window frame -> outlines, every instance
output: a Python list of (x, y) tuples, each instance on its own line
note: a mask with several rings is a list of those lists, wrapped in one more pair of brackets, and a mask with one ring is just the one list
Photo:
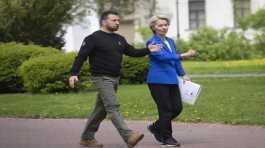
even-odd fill
[[(203, 26), (205, 26), (206, 22), (206, 1), (204, 0), (190, 0), (188, 1), (189, 21), (189, 29), (191, 30), (195, 30)], [(194, 18), (191, 17), (194, 16)]]

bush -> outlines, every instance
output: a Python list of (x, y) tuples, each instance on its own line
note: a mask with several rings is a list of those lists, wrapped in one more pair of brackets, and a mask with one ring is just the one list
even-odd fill
[(1, 63), (0, 68), (0, 93), (19, 92), (23, 91), (23, 87), (22, 82), (17, 70), (18, 68), (22, 63), (30, 58), (45, 55), (49, 55), (54, 54), (60, 52), (56, 49), (52, 48), (46, 48), (34, 45), (28, 45), (18, 44), (13, 42), (11, 43), (0, 44), (0, 59)]
[(253, 51), (249, 41), (244, 37), (243, 33), (239, 33), (231, 31), (224, 29), (219, 31), (209, 27), (205, 27), (200, 29), (193, 33), (192, 33), (190, 41), (190, 46), (198, 50), (199, 53), (197, 59), (202, 60), (228, 60), (247, 59), (253, 56), (251, 54), (255, 51)]
[(258, 54), (256, 57), (265, 57), (265, 27), (262, 32), (257, 33), (255, 36), (254, 48), (255, 50)]
[(265, 9), (263, 8), (264, 9), (259, 9), (256, 13), (252, 14), (249, 16), (245, 18), (241, 19), (239, 23), (241, 28), (245, 30), (249, 29), (253, 29), (256, 31), (255, 35), (254, 44), (254, 48), (257, 53), (256, 57), (261, 57), (261, 58), (265, 56), (265, 19), (264, 21), (265, 13)]
[(152, 30), (148, 27), (141, 27), (143, 28), (139, 28), (138, 31), (142, 36), (145, 43), (150, 37), (154, 36), (153, 35)]
[(232, 60), (245, 59), (249, 59), (254, 56), (251, 54), (255, 54), (255, 52), (249, 41), (245, 38), (244, 33), (229, 32), (226, 36), (222, 43), (224, 47), (223, 48), (223, 54), (222, 56), (221, 54), (219, 59), (226, 60)]
[[(74, 58), (77, 55), (74, 53), (70, 53), (66, 54), (57, 54), (49, 56), (44, 56), (36, 58), (33, 58), (23, 63), (19, 69), (20, 69), (20, 73), (23, 79), (26, 90), (33, 93), (37, 93), (42, 92), (40, 93), (61, 92), (66, 92), (70, 90), (68, 83), (68, 79), (70, 75), (70, 71)], [(80, 73), (80, 80), (82, 83), (77, 87), (80, 88), (84, 88), (91, 87), (91, 84), (89, 80), (89, 71), (88, 73), (89, 66), (87, 62), (83, 65), (82, 71)]]
[(149, 66), (148, 57), (144, 57), (140, 58), (129, 57), (125, 56), (123, 60), (122, 76), (121, 83), (128, 84), (140, 84), (145, 82), (146, 81), (146, 77), (148, 70)]
[(184, 39), (178, 38), (175, 42), (177, 48), (177, 52), (180, 53), (186, 52), (190, 47), (189, 42), (187, 41), (182, 40)]

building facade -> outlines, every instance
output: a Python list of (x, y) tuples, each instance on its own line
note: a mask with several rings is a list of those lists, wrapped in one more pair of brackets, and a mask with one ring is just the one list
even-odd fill
[[(168, 36), (175, 38), (179, 37), (183, 39), (188, 39), (191, 32), (203, 26), (209, 26), (218, 29), (225, 28), (237, 29), (236, 16), (240, 17), (244, 17), (256, 12), (256, 11), (260, 9), (265, 8), (265, 0), (156, 0), (156, 4), (155, 7), (150, 7), (150, 0), (146, 3), (142, 3), (137, 5), (136, 6), (134, 17), (130, 17), (132, 18), (123, 22), (120, 29), (120, 33), (126, 37), (129, 42), (143, 42), (137, 31), (139, 27), (146, 27), (148, 23), (148, 18), (152, 17), (149, 13), (150, 9), (156, 9), (151, 12), (154, 14), (162, 14), (167, 16), (170, 18), (171, 22), (168, 33)], [(74, 26), (69, 27), (68, 37), (66, 39), (67, 46), (65, 47), (66, 51), (79, 49), (83, 38), (88, 34), (98, 29), (99, 29), (98, 20), (95, 15), (89, 18), (90, 28), (82, 29), (82, 27)]]
[(171, 24), (169, 29), (168, 36), (175, 38), (179, 37), (184, 39), (188, 39), (191, 32), (203, 26), (209, 26), (217, 29), (226, 28), (224, 27), (233, 29), (237, 28), (236, 19), (236, 13), (240, 17), (244, 17), (256, 12), (256, 11), (260, 9), (265, 8), (265, 0), (167, 0), (167, 4), (162, 0), (158, 0), (158, 4), (159, 8), (158, 9), (157, 14), (164, 14), (168, 16), (171, 20)]

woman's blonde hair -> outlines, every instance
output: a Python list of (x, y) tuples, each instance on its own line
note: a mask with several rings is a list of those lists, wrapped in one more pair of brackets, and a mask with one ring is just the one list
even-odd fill
[(169, 18), (163, 15), (156, 15), (152, 17), (151, 17), (149, 21), (149, 26), (153, 33), (155, 33), (154, 27), (156, 22), (159, 20), (163, 20), (167, 21), (168, 24), (170, 24), (170, 22)]

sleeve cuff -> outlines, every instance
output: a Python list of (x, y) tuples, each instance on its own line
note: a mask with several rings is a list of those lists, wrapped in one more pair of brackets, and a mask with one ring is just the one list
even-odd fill
[(148, 49), (150, 48), (145, 48), (147, 54), (150, 54), (152, 52)]
[(180, 54), (177, 54), (177, 59), (182, 60), (183, 60), (183, 59)]

